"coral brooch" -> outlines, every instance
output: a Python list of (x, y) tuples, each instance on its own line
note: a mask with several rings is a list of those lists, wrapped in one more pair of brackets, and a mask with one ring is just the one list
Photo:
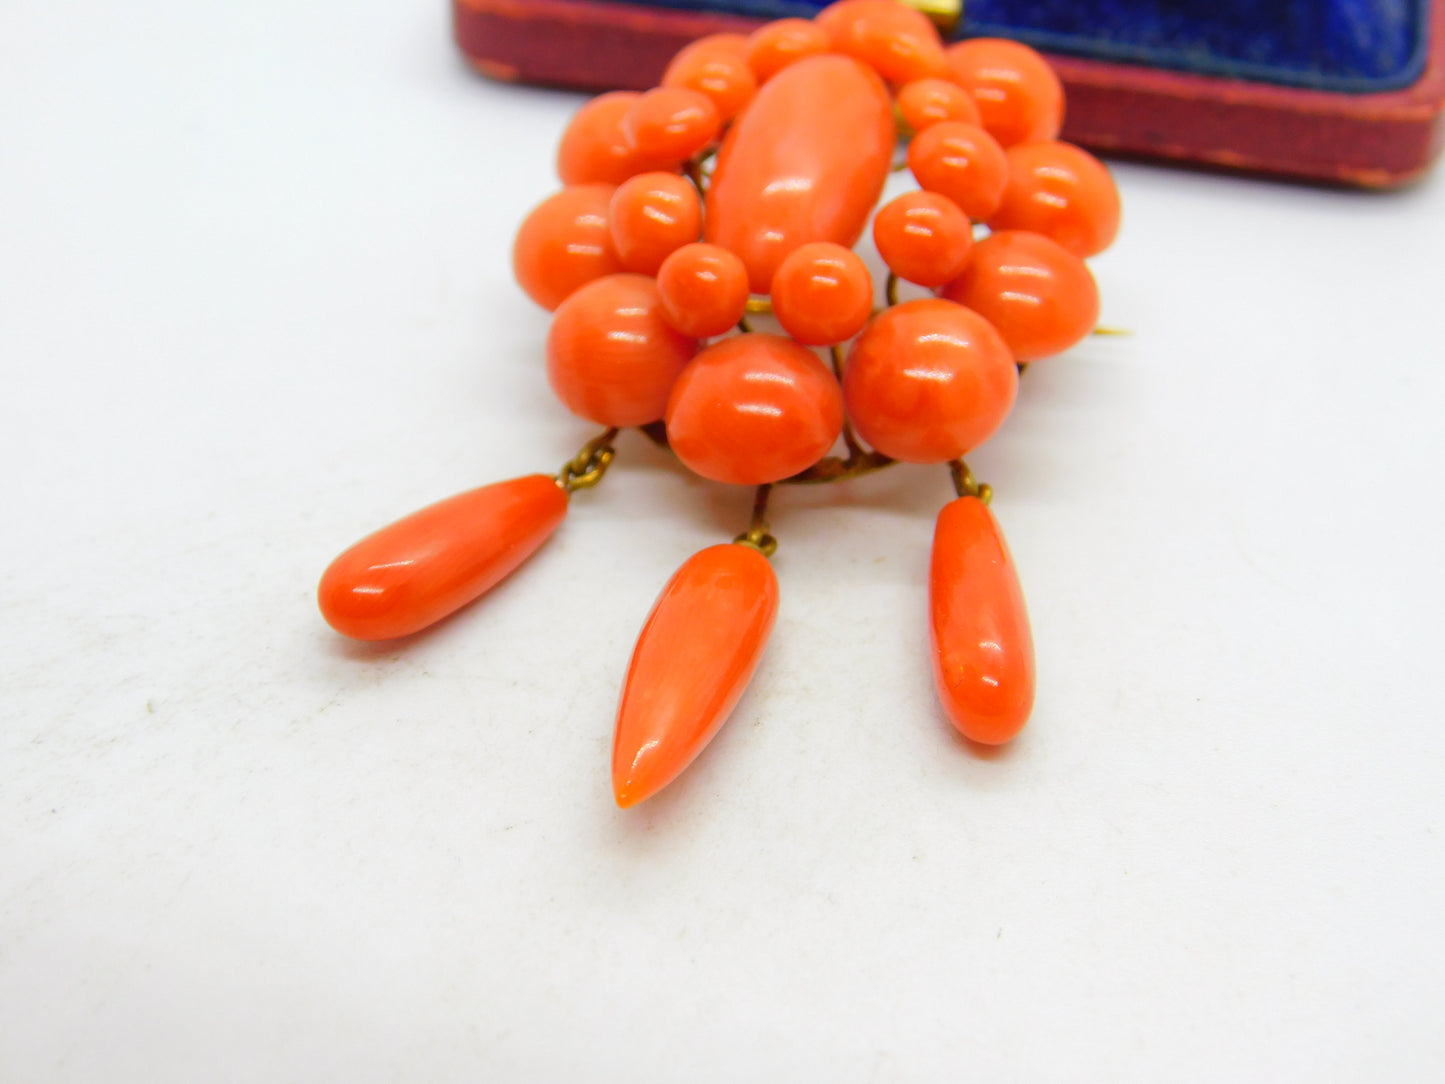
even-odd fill
[[(1108, 247), (1119, 227), (1119, 198), (1106, 168), (1082, 149), (1057, 141), (1064, 105), (1061, 83), (1038, 53), (1010, 41), (977, 39), (946, 46), (926, 16), (893, 0), (842, 0), (810, 20), (782, 19), (747, 35), (713, 35), (681, 50), (653, 91), (605, 94), (581, 108), (563, 135), (557, 161), (563, 188), (533, 210), (519, 229), (513, 252), (515, 275), (530, 298), (555, 313), (546, 346), (548, 380), (565, 407), (605, 429), (555, 475), (538, 474), (486, 486), (434, 504), (364, 539), (332, 562), (318, 593), (323, 616), (341, 634), (373, 641), (412, 634), (473, 601), (526, 560), (564, 520), (572, 492), (597, 484), (612, 463), (618, 431), (636, 427), (673, 452), (684, 467), (718, 483), (756, 487), (753, 520), (737, 538), (699, 551), (668, 581), (642, 628), (621, 693), (612, 763), (614, 795), (623, 807), (642, 801), (677, 778), (728, 717), (764, 652), (779, 602), (767, 513), (774, 486), (847, 480), (900, 463), (947, 465), (958, 495), (937, 516), (928, 586), (932, 658), (939, 699), (958, 731), (977, 743), (1004, 744), (1026, 724), (1035, 695), (1034, 655), (1023, 595), (989, 497), (962, 460), (1007, 420), (1026, 364), (1063, 352), (1095, 329), (1099, 293), (1084, 260)], [(877, 206), (901, 148), (919, 188)], [(853, 248), (870, 224), (888, 279), (877, 285)]]

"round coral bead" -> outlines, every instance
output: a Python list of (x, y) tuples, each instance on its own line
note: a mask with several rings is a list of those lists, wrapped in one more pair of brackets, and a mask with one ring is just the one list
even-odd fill
[(905, 124), (917, 134), (936, 124), (947, 121), (957, 121), (978, 126), (980, 122), (979, 109), (967, 92), (961, 87), (944, 79), (929, 78), (909, 82), (899, 90), (896, 99), (899, 112)]
[(558, 148), (557, 172), (565, 185), (600, 183), (616, 185), (639, 172), (677, 169), (677, 160), (653, 159), (639, 153), (622, 130), (623, 117), (641, 96), (634, 92), (619, 91), (601, 95), (582, 106), (572, 119), (564, 133)]
[(694, 338), (711, 338), (730, 330), (743, 317), (749, 295), (748, 275), (741, 259), (726, 249), (706, 243), (694, 243), (681, 247), (666, 258), (658, 272), (657, 283), (664, 316), (677, 331)]
[(737, 34), (719, 34), (701, 38), (679, 51), (665, 70), (661, 83), (662, 87), (682, 87), (700, 92), (712, 100), (721, 121), (726, 122), (742, 111), (757, 90), (757, 82), (748, 63), (748, 38)]
[(1055, 139), (1061, 129), (1064, 112), (1064, 91), (1057, 76), (1044, 58), (1028, 46), (1004, 39), (978, 38), (957, 43), (945, 50), (949, 77), (969, 91), (980, 111), (983, 126), (1005, 147), (1021, 142)]
[(787, 66), (806, 57), (823, 54), (830, 50), (830, 38), (826, 31), (810, 20), (795, 18), (786, 18), (769, 23), (755, 31), (748, 39), (747, 54), (748, 62), (758, 84), (762, 84)]
[(621, 125), (623, 134), (640, 154), (672, 161), (688, 159), (704, 149), (716, 138), (720, 127), (720, 119), (711, 98), (701, 92), (684, 87), (660, 87), (643, 94), (623, 115)]
[(806, 469), (825, 455), (841, 433), (844, 400), (833, 374), (812, 352), (781, 336), (753, 333), (723, 339), (701, 351), (677, 381), (667, 407), (668, 442), (681, 461), (701, 476), (724, 483), (756, 485), (778, 481)]
[(915, 137), (909, 145), (907, 159), (910, 168), (922, 188), (944, 195), (953, 202), (972, 220), (983, 220), (997, 210), (1008, 183), (1009, 163), (1003, 148), (980, 126), (957, 121), (948, 121), (932, 125)]
[(702, 224), (702, 206), (695, 187), (685, 178), (670, 173), (648, 173), (631, 178), (618, 187), (611, 200), (609, 218), (612, 239), (619, 258), (626, 269), (645, 274), (655, 274), (667, 256), (680, 247), (698, 239)]
[(839, 0), (816, 15), (816, 23), (829, 34), (834, 50), (868, 64), (890, 83), (901, 84), (924, 78), (940, 76), (947, 70), (940, 34), (927, 17), (917, 10), (894, 0)]
[(608, 217), (614, 187), (600, 184), (571, 186), (553, 195), (532, 210), (522, 224), (515, 239), (512, 256), (514, 275), (526, 293), (539, 305), (554, 311), (569, 295), (588, 282), (622, 270), (609, 230)]
[(1087, 336), (1097, 324), (1100, 298), (1095, 281), (1085, 262), (1047, 237), (1023, 231), (998, 231), (980, 242), (962, 276), (945, 287), (942, 295), (979, 313), (996, 328), (1018, 361), (1029, 362), (1059, 354)]
[(844, 391), (848, 413), (861, 437), (879, 451), (896, 459), (919, 463), (943, 462), (959, 457), (986, 440), (1003, 423), (1016, 397), (1018, 380), (1014, 359), (999, 334), (982, 316), (945, 299), (920, 299), (889, 308), (873, 320), (854, 344), (848, 356), (844, 374)]
[(817, 242), (798, 247), (781, 262), (772, 280), (771, 293), (774, 314), (785, 330), (799, 342), (808, 345), (823, 345), (843, 342), (859, 332), (871, 316), (873, 300), (872, 281), (865, 264), (852, 250), (830, 242)]
[(591, 282), (575, 293), (557, 310), (547, 340), (548, 378), (557, 396), (572, 412), (606, 426), (628, 427), (646, 424), (663, 417), (674, 381), (697, 349), (696, 342), (673, 329), (663, 318), (655, 280), (642, 275), (616, 274)]
[(1063, 142), (1023, 143), (1008, 150), (1009, 179), (998, 209), (986, 219), (992, 228), (1002, 230), (1022, 230), (1045, 234), (1079, 257), (1089, 257), (1105, 250), (1114, 240), (1119, 229), (1121, 212), (1119, 196), (1110, 173), (1100, 161), (1079, 147)]
[(941, 286), (958, 277), (968, 263), (973, 248), (972, 225), (955, 203), (934, 192), (916, 191), (899, 196), (884, 206), (875, 218), (873, 233), (876, 247), (889, 268), (902, 279), (930, 288)]

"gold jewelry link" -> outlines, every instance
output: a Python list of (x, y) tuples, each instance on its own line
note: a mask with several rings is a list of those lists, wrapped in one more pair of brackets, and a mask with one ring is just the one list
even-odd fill
[(767, 507), (773, 484), (765, 484), (759, 486), (756, 492), (752, 517), (748, 530), (732, 539), (734, 543), (749, 546), (770, 558), (775, 554), (778, 544), (777, 539), (770, 534), (766, 520)]
[(964, 460), (960, 458), (949, 462), (949, 467), (956, 493), (960, 497), (968, 496), (977, 498), (987, 505), (991, 503), (993, 488), (986, 483), (979, 483)]
[(556, 477), (557, 484), (569, 495), (579, 489), (590, 488), (598, 484), (615, 457), (613, 442), (620, 431), (615, 427), (611, 427), (585, 444), (573, 458), (563, 465)]

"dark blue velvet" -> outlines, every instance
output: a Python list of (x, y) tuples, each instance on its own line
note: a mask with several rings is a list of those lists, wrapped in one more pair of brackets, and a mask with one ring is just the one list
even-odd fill
[[(1371, 92), (1407, 86), (1418, 78), (1425, 61), (1429, 0), (965, 0), (964, 35), (1010, 36), (1056, 52), (1136, 62), (1181, 70), (1349, 92)], [(819, 0), (639, 0), (670, 7), (731, 11), (771, 18), (811, 14), (825, 4)]]

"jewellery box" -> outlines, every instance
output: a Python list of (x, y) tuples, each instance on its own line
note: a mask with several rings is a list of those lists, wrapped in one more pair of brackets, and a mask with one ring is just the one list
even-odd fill
[[(961, 19), (947, 7), (958, 0), (911, 0), (946, 25), (948, 37), (1010, 37), (1046, 52), (1065, 84), (1069, 106), (1063, 137), (1112, 154), (1135, 155), (1367, 187), (1398, 186), (1423, 172), (1439, 152), (1445, 132), (1445, 3), (1422, 0), (1321, 0), (1263, 3), (1252, 0), (970, 0)], [(453, 0), (456, 42), (471, 63), (490, 77), (589, 89), (645, 88), (656, 84), (668, 60), (684, 43), (709, 33), (750, 30), (767, 19), (816, 14), (822, 0), (637, 0), (628, 4), (590, 0)]]

